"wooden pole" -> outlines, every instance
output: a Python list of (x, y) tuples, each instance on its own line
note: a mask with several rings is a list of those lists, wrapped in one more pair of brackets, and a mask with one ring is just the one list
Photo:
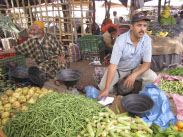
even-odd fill
[(84, 23), (83, 14), (83, 9), (82, 0), (80, 0), (80, 4), (81, 14), (81, 25), (80, 23), (81, 29), (81, 34), (79, 35), (83, 36), (84, 34), (84, 26), (83, 21)]
[(161, 6), (161, 0), (159, 0), (158, 7), (158, 21), (160, 24), (160, 18)]
[(46, 19), (48, 26), (47, 28), (49, 29), (49, 23), (48, 12), (48, 8), (47, 10), (48, 5), (47, 0), (44, 0), (45, 4), (46, 12)]
[(93, 15), (92, 13), (93, 17), (92, 20), (93, 18), (93, 25), (92, 23), (93, 28), (92, 26), (93, 29), (91, 30), (93, 35), (94, 34), (96, 33), (95, 18), (95, 1), (93, 0)]
[(19, 19), (22, 26), (23, 26), (22, 16), (19, 3), (19, 0), (16, 0), (16, 2), (18, 10)]
[(15, 17), (14, 18), (14, 23), (17, 23), (17, 19), (15, 9), (13, 0), (11, 0), (12, 7), (13, 9), (13, 13)]
[[(61, 6), (59, 4), (58, 8), (59, 22), (59, 36), (60, 34), (59, 40), (62, 42), (62, 30), (61, 17), (61, 13), (60, 15), (61, 8), (60, 10)], [(62, 43), (62, 44), (63, 44), (64, 43)]]
[(25, 27), (28, 28), (28, 16), (26, 16), (26, 8), (24, 0), (22, 0), (23, 10), (24, 17), (25, 21)]
[(9, 2), (6, 0), (3, 1), (5, 2), (8, 9), (11, 8), (9, 6)]
[(129, 19), (130, 20), (131, 20), (134, 13), (135, 12), (134, 7), (134, 2), (137, 0), (131, 0), (130, 8)]
[(34, 21), (32, 12), (32, 8), (30, 6), (30, 0), (28, 0), (28, 9), (29, 11), (28, 16), (30, 16), (30, 24), (28, 21), (28, 23), (30, 26), (33, 22)]
[(42, 9), (40, 5), (41, 5), (41, 0), (38, 0), (39, 2), (40, 16), (40, 21), (44, 22), (43, 21), (42, 12)]

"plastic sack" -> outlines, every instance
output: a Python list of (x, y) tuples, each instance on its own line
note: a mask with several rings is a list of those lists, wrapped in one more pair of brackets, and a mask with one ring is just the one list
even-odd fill
[(95, 67), (94, 69), (94, 73), (93, 74), (94, 80), (97, 85), (99, 84), (104, 74), (107, 69), (107, 67)]
[[(178, 95), (172, 94), (167, 94), (167, 96), (170, 100), (172, 98), (176, 106), (177, 118), (179, 120), (183, 121), (183, 104), (182, 106), (183, 102), (183, 96), (181, 96), (177, 94)], [(157, 79), (155, 80), (153, 84), (158, 86), (160, 83), (160, 79), (163, 78), (165, 80), (174, 80), (183, 81), (183, 77), (177, 76), (172, 76), (165, 74), (159, 74)]]
[(158, 125), (165, 129), (168, 127), (168, 123), (171, 121), (174, 124), (176, 121), (176, 119), (174, 115), (171, 111), (171, 110), (168, 98), (166, 96), (162, 90), (155, 85), (151, 84), (147, 84), (145, 87), (145, 89), (138, 94), (142, 94), (148, 96), (154, 101), (154, 105), (153, 109), (149, 112), (141, 116), (144, 120), (145, 121), (151, 124), (153, 123)]
[(183, 121), (183, 105), (182, 107), (183, 101), (183, 96), (181, 96), (177, 94), (168, 94), (168, 96), (167, 94), (168, 98), (173, 98), (174, 104), (175, 102), (177, 113), (177, 118), (179, 121)]
[(99, 89), (98, 91), (95, 87), (91, 86), (89, 86), (85, 87), (85, 89), (87, 98), (92, 98), (97, 100), (97, 98), (99, 94)]

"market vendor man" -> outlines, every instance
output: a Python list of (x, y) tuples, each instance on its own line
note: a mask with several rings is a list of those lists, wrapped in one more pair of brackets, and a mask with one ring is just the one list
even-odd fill
[(67, 51), (64, 46), (62, 46), (60, 42), (53, 36), (52, 35), (45, 32), (44, 29), (44, 24), (40, 21), (35, 21), (30, 27), (30, 35), (29, 33), (30, 38), (26, 41), (19, 45), (18, 45), (11, 49), (0, 52), (0, 54), (15, 53), (23, 55), (27, 57), (31, 57), (38, 65), (39, 69), (45, 73), (48, 79), (49, 78), (54, 78), (57, 71), (66, 67), (67, 63), (65, 56)]
[(127, 32), (121, 35), (117, 38), (113, 47), (112, 55), (110, 60), (110, 64), (101, 81), (98, 85), (101, 91), (101, 92), (98, 97), (99, 100), (102, 97), (108, 96), (108, 94), (113, 92), (113, 86), (117, 83), (119, 79), (121, 79), (125, 78), (124, 86), (128, 88), (134, 87), (133, 86), (136, 79), (141, 79), (142, 81), (142, 88), (147, 84), (152, 83), (157, 77), (156, 73), (151, 70), (150, 67), (151, 63), (152, 51), (151, 41), (150, 37), (146, 34), (145, 33), (147, 29), (147, 21), (151, 21), (142, 13), (138, 13), (134, 15), (133, 15), (130, 26), (130, 30)]

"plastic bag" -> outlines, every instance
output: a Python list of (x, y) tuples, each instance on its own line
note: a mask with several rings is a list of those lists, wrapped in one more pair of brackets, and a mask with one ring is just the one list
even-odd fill
[(71, 92), (73, 94), (80, 94), (80, 92), (75, 88), (73, 88)]
[[(177, 118), (180, 122), (180, 120), (183, 121), (183, 104), (182, 106), (183, 102), (183, 96), (177, 95), (179, 94), (175, 95), (177, 94), (173, 94), (169, 93), (171, 94), (167, 94), (168, 98), (169, 98), (171, 99), (172, 97), (176, 106)], [(172, 76), (165, 74), (159, 74), (157, 79), (155, 80), (153, 84), (158, 86), (160, 83), (160, 79), (163, 78), (165, 80), (172, 80), (183, 81), (183, 77), (177, 76)]]
[(92, 98), (97, 100), (97, 98), (99, 94), (99, 89), (98, 91), (95, 87), (91, 86), (89, 86), (85, 87), (85, 89), (87, 98)]
[(145, 89), (138, 94), (142, 94), (148, 96), (154, 101), (154, 105), (153, 109), (149, 112), (141, 116), (144, 120), (145, 121), (151, 124), (153, 123), (158, 125), (164, 129), (166, 129), (168, 127), (168, 123), (171, 121), (173, 123), (177, 122), (176, 121), (176, 119), (174, 115), (171, 111), (171, 110), (168, 98), (166, 96), (162, 90), (155, 85), (151, 84), (147, 84), (145, 87)]
[(169, 94), (167, 95), (169, 98), (173, 98), (174, 102), (176, 106), (177, 114), (177, 118), (179, 121), (183, 121), (183, 105), (182, 107), (183, 101), (183, 96), (181, 96), (177, 94)]

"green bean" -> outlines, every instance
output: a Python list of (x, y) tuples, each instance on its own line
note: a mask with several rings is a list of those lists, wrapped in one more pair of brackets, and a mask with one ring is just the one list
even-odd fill
[(3, 128), (3, 132), (5, 133), (7, 137), (27, 137), (31, 136), (42, 137), (58, 137), (56, 136), (65, 137), (73, 137), (78, 135), (87, 125), (87, 121), (84, 120), (87, 119), (91, 120), (94, 115), (96, 115), (103, 110), (102, 106), (92, 99), (88, 99), (85, 97), (80, 95), (76, 95), (61, 93), (60, 94), (56, 93), (49, 93), (43, 97), (39, 99), (38, 99), (36, 103), (32, 105), (28, 105), (29, 109), (27, 111), (23, 112), (17, 112), (16, 116), (13, 118), (7, 121)]

